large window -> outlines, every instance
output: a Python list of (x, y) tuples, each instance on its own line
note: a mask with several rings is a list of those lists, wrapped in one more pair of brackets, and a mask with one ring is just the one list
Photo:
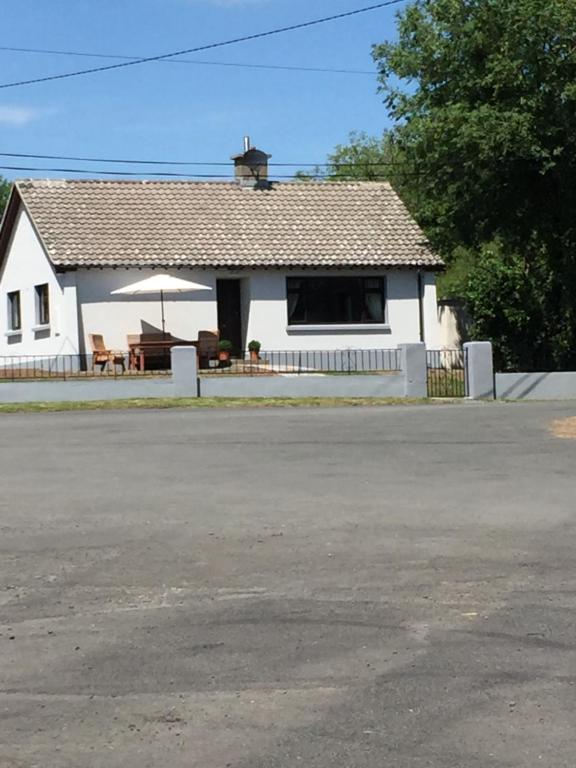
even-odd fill
[(287, 283), (288, 325), (369, 324), (381, 324), (385, 322), (385, 278), (381, 277), (289, 277)]
[(7, 293), (8, 309), (8, 331), (20, 331), (22, 326), (21, 321), (21, 310), (20, 291), (15, 291)]
[(49, 294), (49, 288), (48, 284), (43, 284), (35, 286), (36, 312), (36, 326), (45, 326), (49, 325), (50, 321)]

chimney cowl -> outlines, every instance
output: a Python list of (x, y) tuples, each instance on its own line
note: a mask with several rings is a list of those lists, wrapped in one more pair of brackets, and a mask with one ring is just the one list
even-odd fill
[(257, 188), (268, 188), (268, 161), (272, 156), (254, 147), (250, 146), (250, 138), (245, 136), (244, 141), (245, 151), (240, 154), (232, 156), (235, 167), (235, 179), (243, 186)]

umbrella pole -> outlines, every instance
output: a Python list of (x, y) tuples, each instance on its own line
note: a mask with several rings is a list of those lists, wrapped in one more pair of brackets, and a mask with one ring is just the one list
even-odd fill
[(161, 289), (160, 293), (161, 301), (162, 326), (162, 330), (164, 338), (165, 338), (166, 334), (165, 333), (165, 322), (164, 301), (164, 293)]

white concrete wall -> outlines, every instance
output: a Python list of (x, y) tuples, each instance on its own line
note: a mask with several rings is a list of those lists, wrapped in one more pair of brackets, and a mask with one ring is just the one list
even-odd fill
[[(16, 218), (12, 237), (0, 276), (0, 356), (38, 355), (43, 356), (75, 353), (78, 348), (75, 287), (73, 277), (66, 278), (56, 274), (48, 259), (25, 210), (22, 207)], [(36, 332), (32, 330), (36, 323), (36, 309), (35, 286), (46, 282), (49, 286), (50, 328)], [(22, 330), (18, 335), (8, 335), (8, 316), (7, 293), (20, 290)]]
[[(420, 327), (418, 293), (418, 279), (416, 270), (370, 271), (311, 271), (300, 270), (289, 274), (318, 276), (327, 275), (385, 275), (387, 280), (387, 328), (366, 326), (360, 329), (332, 330), (328, 325), (321, 331), (307, 331), (297, 327), (287, 328), (286, 285), (286, 272), (270, 270), (251, 273), (250, 282), (250, 291), (252, 302), (246, 336), (248, 340), (253, 338), (261, 341), (264, 350), (282, 350), (299, 349), (304, 350), (393, 348), (402, 343), (415, 343), (420, 341)], [(437, 344), (438, 326), (434, 275), (427, 273), (424, 303), (425, 329), (431, 339), (430, 345)]]
[(405, 378), (400, 372), (395, 374), (366, 376), (362, 375), (328, 376), (317, 375), (239, 376), (205, 376), (200, 378), (200, 397), (276, 397), (285, 398), (308, 397), (385, 397), (401, 398), (405, 396)]
[(497, 373), (495, 377), (496, 397), (506, 399), (549, 400), (576, 399), (576, 372), (532, 372), (528, 373)]
[[(157, 272), (145, 269), (81, 269), (76, 274), (78, 297), (81, 309), (80, 331), (85, 351), (90, 351), (88, 333), (102, 333), (107, 347), (122, 350), (127, 350), (127, 335), (148, 332), (161, 331), (161, 308), (159, 295), (141, 296), (111, 295), (112, 291), (151, 276)], [(199, 330), (217, 329), (216, 276), (215, 271), (206, 271), (182, 269), (169, 271), (177, 277), (210, 286), (212, 290), (181, 294), (165, 295), (166, 331), (183, 340), (195, 340)]]
[[(221, 278), (241, 278), (243, 338), (246, 345), (251, 339), (259, 340), (265, 350), (304, 350), (393, 348), (402, 343), (411, 343), (420, 341), (417, 270), (372, 271), (361, 274), (387, 275), (387, 327), (333, 330), (328, 327), (315, 332), (287, 327), (286, 272), (279, 270), (258, 270), (238, 273), (195, 270), (178, 270), (174, 275), (210, 286), (213, 290), (165, 297), (166, 330), (181, 339), (196, 339), (199, 330), (217, 328), (216, 279)], [(89, 350), (88, 333), (102, 333), (107, 346), (122, 349), (127, 347), (126, 335), (144, 332), (148, 323), (150, 331), (161, 328), (159, 296), (111, 296), (113, 290), (154, 274), (151, 270), (124, 269), (78, 270), (76, 277), (78, 296), (81, 307), (81, 332), (86, 350)], [(425, 331), (429, 348), (438, 347), (439, 329), (437, 316), (435, 278), (432, 273), (424, 273), (424, 308)], [(329, 272), (298, 270), (299, 275), (335, 275), (334, 271)], [(358, 275), (355, 271), (338, 271), (337, 275)]]
[(440, 331), (440, 343), (441, 347), (451, 349), (460, 348), (467, 338), (467, 330), (468, 320), (466, 312), (461, 303), (452, 301), (445, 300), (438, 303), (438, 316)]
[(426, 272), (422, 272), (423, 296), (424, 341), (428, 349), (438, 349), (442, 345), (441, 332), (441, 327), (438, 315), (437, 295), (436, 286), (436, 277), (434, 273)]
[[(127, 349), (127, 335), (162, 329), (159, 296), (113, 296), (112, 291), (155, 274), (151, 269), (82, 269), (56, 276), (46, 258), (25, 215), (17, 228), (1, 287), (3, 307), (0, 315), (4, 330), (7, 322), (6, 292), (20, 288), (28, 292), (22, 296), (24, 329), (22, 344), (11, 344), (8, 349), (28, 354), (55, 354), (77, 351), (90, 351), (88, 333), (101, 333), (108, 348)], [(286, 273), (279, 270), (260, 270), (239, 273), (181, 269), (172, 273), (182, 278), (210, 286), (213, 290), (165, 296), (166, 329), (175, 336), (187, 340), (197, 339), (198, 331), (217, 328), (216, 278), (242, 278), (243, 332), (245, 343), (252, 339), (260, 340), (264, 350), (303, 350), (395, 348), (398, 344), (419, 342), (420, 338), (417, 270), (361, 271), (363, 275), (385, 275), (387, 280), (387, 316), (385, 326), (344, 329), (325, 328), (313, 331), (287, 326)], [(33, 286), (42, 282), (50, 283), (53, 328), (49, 339), (36, 339), (27, 328), (34, 319)], [(434, 274), (424, 272), (424, 290), (423, 311), (427, 346), (432, 349), (440, 345)], [(300, 271), (289, 274), (334, 275), (334, 271)], [(338, 271), (338, 275), (358, 275), (356, 271)], [(6, 350), (6, 337), (1, 336)]]

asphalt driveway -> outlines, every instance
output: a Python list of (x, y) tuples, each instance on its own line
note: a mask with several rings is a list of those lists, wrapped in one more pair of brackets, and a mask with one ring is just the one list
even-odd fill
[(399, 408), (61, 413), (0, 415), (0, 768), (425, 768), (573, 768), (576, 749), (576, 478), (576, 441), (558, 439), (549, 432), (551, 421), (573, 416), (576, 404), (464, 405)]

